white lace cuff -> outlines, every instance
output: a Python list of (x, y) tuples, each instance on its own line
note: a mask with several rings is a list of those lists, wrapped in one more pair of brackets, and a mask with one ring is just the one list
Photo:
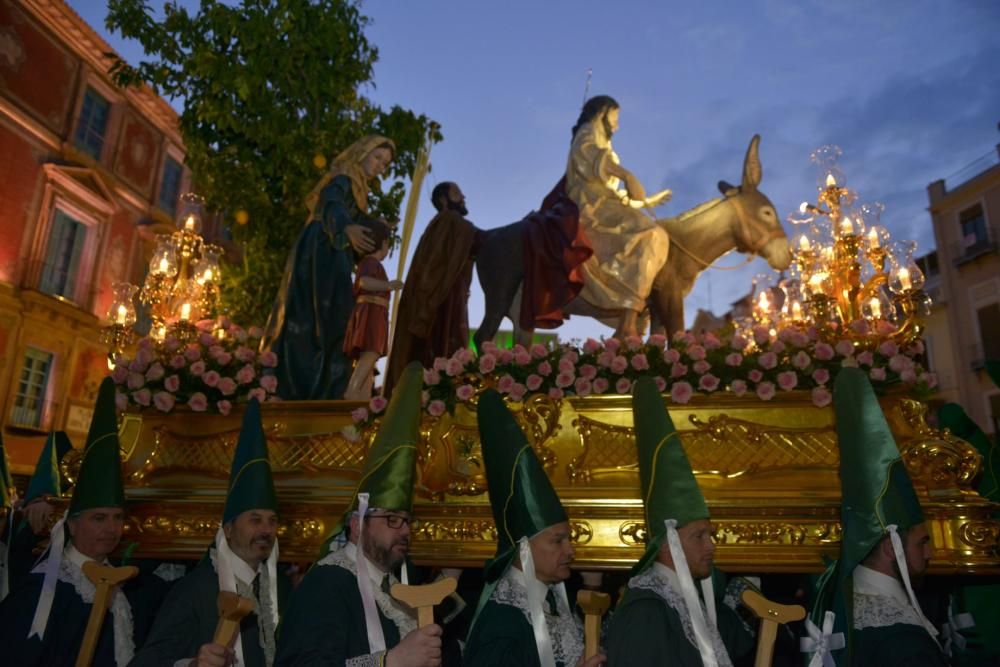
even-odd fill
[(355, 657), (347, 659), (345, 663), (345, 667), (385, 667), (386, 661), (387, 651), (381, 651), (374, 653)]

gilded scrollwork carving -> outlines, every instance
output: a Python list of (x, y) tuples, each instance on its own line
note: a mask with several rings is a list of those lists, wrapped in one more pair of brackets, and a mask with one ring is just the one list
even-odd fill
[(924, 435), (917, 439), (904, 443), (900, 443), (901, 455), (909, 473), (915, 483), (924, 486), (930, 491), (952, 491), (956, 494), (971, 488), (971, 483), (980, 470), (982, 457), (972, 445), (948, 433), (937, 432), (935, 437)]
[[(735, 522), (721, 521), (714, 521), (714, 537), (716, 545), (740, 544), (769, 545), (825, 545), (836, 544), (840, 542), (841, 528), (839, 522), (835, 521), (794, 523), (790, 522), (746, 521)], [(630, 546), (643, 546), (646, 542), (647, 535), (645, 523), (638, 521), (626, 521), (619, 526), (619, 536), (621, 543)]]
[(545, 471), (551, 475), (558, 463), (558, 458), (555, 452), (546, 445), (547, 441), (555, 435), (559, 429), (560, 402), (554, 400), (543, 394), (534, 394), (524, 401), (521, 413), (522, 428), (526, 427), (525, 431)]
[(998, 543), (1000, 543), (1000, 524), (996, 521), (969, 521), (961, 524), (958, 532), (959, 537), (964, 544), (977, 549), (983, 549), (994, 552), (998, 549)]
[(486, 542), (496, 541), (496, 530), (493, 521), (488, 519), (472, 519), (454, 520), (433, 519), (419, 521), (413, 530), (414, 539), (418, 541), (443, 541)]
[(586, 521), (573, 519), (569, 521), (570, 529), (570, 538), (573, 543), (578, 546), (589, 544), (594, 536), (594, 530), (592, 525)]
[(643, 546), (646, 542), (647, 536), (645, 522), (627, 521), (621, 524), (619, 528), (619, 538), (622, 543), (628, 546)]

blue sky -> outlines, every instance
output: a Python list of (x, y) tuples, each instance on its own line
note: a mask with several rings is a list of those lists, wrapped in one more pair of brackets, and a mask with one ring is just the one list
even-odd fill
[[(672, 216), (717, 194), (717, 180), (739, 181), (743, 156), (752, 134), (761, 133), (762, 191), (769, 195), (782, 217), (804, 200), (815, 200), (815, 174), (808, 155), (820, 145), (835, 143), (844, 150), (843, 169), (863, 201), (878, 200), (887, 205), (883, 221), (895, 238), (916, 238), (921, 252), (934, 248), (925, 187), (991, 152), (1000, 140), (1000, 4), (994, 0), (826, 0), (746, 0), (739, 2), (512, 0), (493, 2), (465, 0), (369, 0), (361, 8), (373, 21), (366, 34), (381, 54), (368, 95), (382, 105), (400, 104), (440, 121), (446, 141), (434, 147), (418, 219), (418, 233), (432, 216), (426, 195), (438, 180), (456, 180), (466, 193), (471, 219), (483, 229), (508, 224), (535, 208), (564, 170), (572, 125), (581, 107), (587, 68), (594, 69), (590, 94), (611, 94), (622, 104), (621, 129), (614, 142), (623, 163), (651, 190), (672, 187), (675, 199), (658, 211)], [(740, 271), (704, 273), (686, 303), (689, 320), (698, 307), (724, 312), (766, 265), (758, 260)], [(97, 0), (68, 0), (128, 61), (142, 54), (104, 29), (105, 4)], [(563, 339), (611, 333), (595, 322), (575, 317), (558, 332)], [(473, 285), (469, 322), (475, 327), (483, 312), (478, 285)], [(732, 254), (720, 263), (737, 264), (742, 259)]]

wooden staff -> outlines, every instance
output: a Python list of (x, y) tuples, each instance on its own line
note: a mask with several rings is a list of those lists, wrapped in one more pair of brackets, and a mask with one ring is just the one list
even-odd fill
[(581, 590), (577, 595), (577, 604), (585, 614), (584, 623), (585, 645), (584, 659), (588, 659), (598, 654), (599, 647), (600, 633), (602, 617), (610, 605), (610, 596), (606, 593), (587, 590)]
[(254, 605), (253, 600), (228, 591), (220, 591), (217, 597), (217, 603), (219, 618), (213, 637), (213, 643), (231, 648), (235, 638), (239, 631), (241, 621), (247, 615), (253, 611)]
[(423, 585), (406, 585), (399, 583), (393, 585), (390, 590), (391, 595), (396, 599), (417, 611), (418, 617), (418, 628), (433, 624), (433, 607), (441, 602), (455, 591), (457, 587), (457, 579), (450, 577), (445, 577), (431, 584)]
[(111, 603), (113, 589), (123, 582), (136, 576), (139, 571), (136, 566), (117, 567), (119, 568), (103, 566), (95, 561), (88, 561), (82, 565), (82, 571), (95, 586), (95, 592), (94, 599), (75, 667), (90, 667), (101, 631), (106, 613)]
[(804, 619), (807, 611), (800, 605), (786, 605), (778, 604), (767, 599), (757, 592), (751, 589), (747, 589), (742, 592), (742, 602), (762, 621), (755, 659), (754, 667), (770, 667), (772, 663), (774, 646), (778, 625)]

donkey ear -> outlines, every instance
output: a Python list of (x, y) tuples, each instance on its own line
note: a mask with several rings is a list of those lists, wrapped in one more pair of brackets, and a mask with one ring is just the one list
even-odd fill
[(717, 185), (720, 192), (725, 196), (733, 196), (739, 193), (739, 188), (725, 181), (719, 181)]
[(762, 177), (762, 169), (758, 154), (760, 138), (760, 134), (755, 134), (751, 141), (746, 154), (744, 165), (742, 180), (742, 185), (744, 189), (755, 189), (760, 182)]

